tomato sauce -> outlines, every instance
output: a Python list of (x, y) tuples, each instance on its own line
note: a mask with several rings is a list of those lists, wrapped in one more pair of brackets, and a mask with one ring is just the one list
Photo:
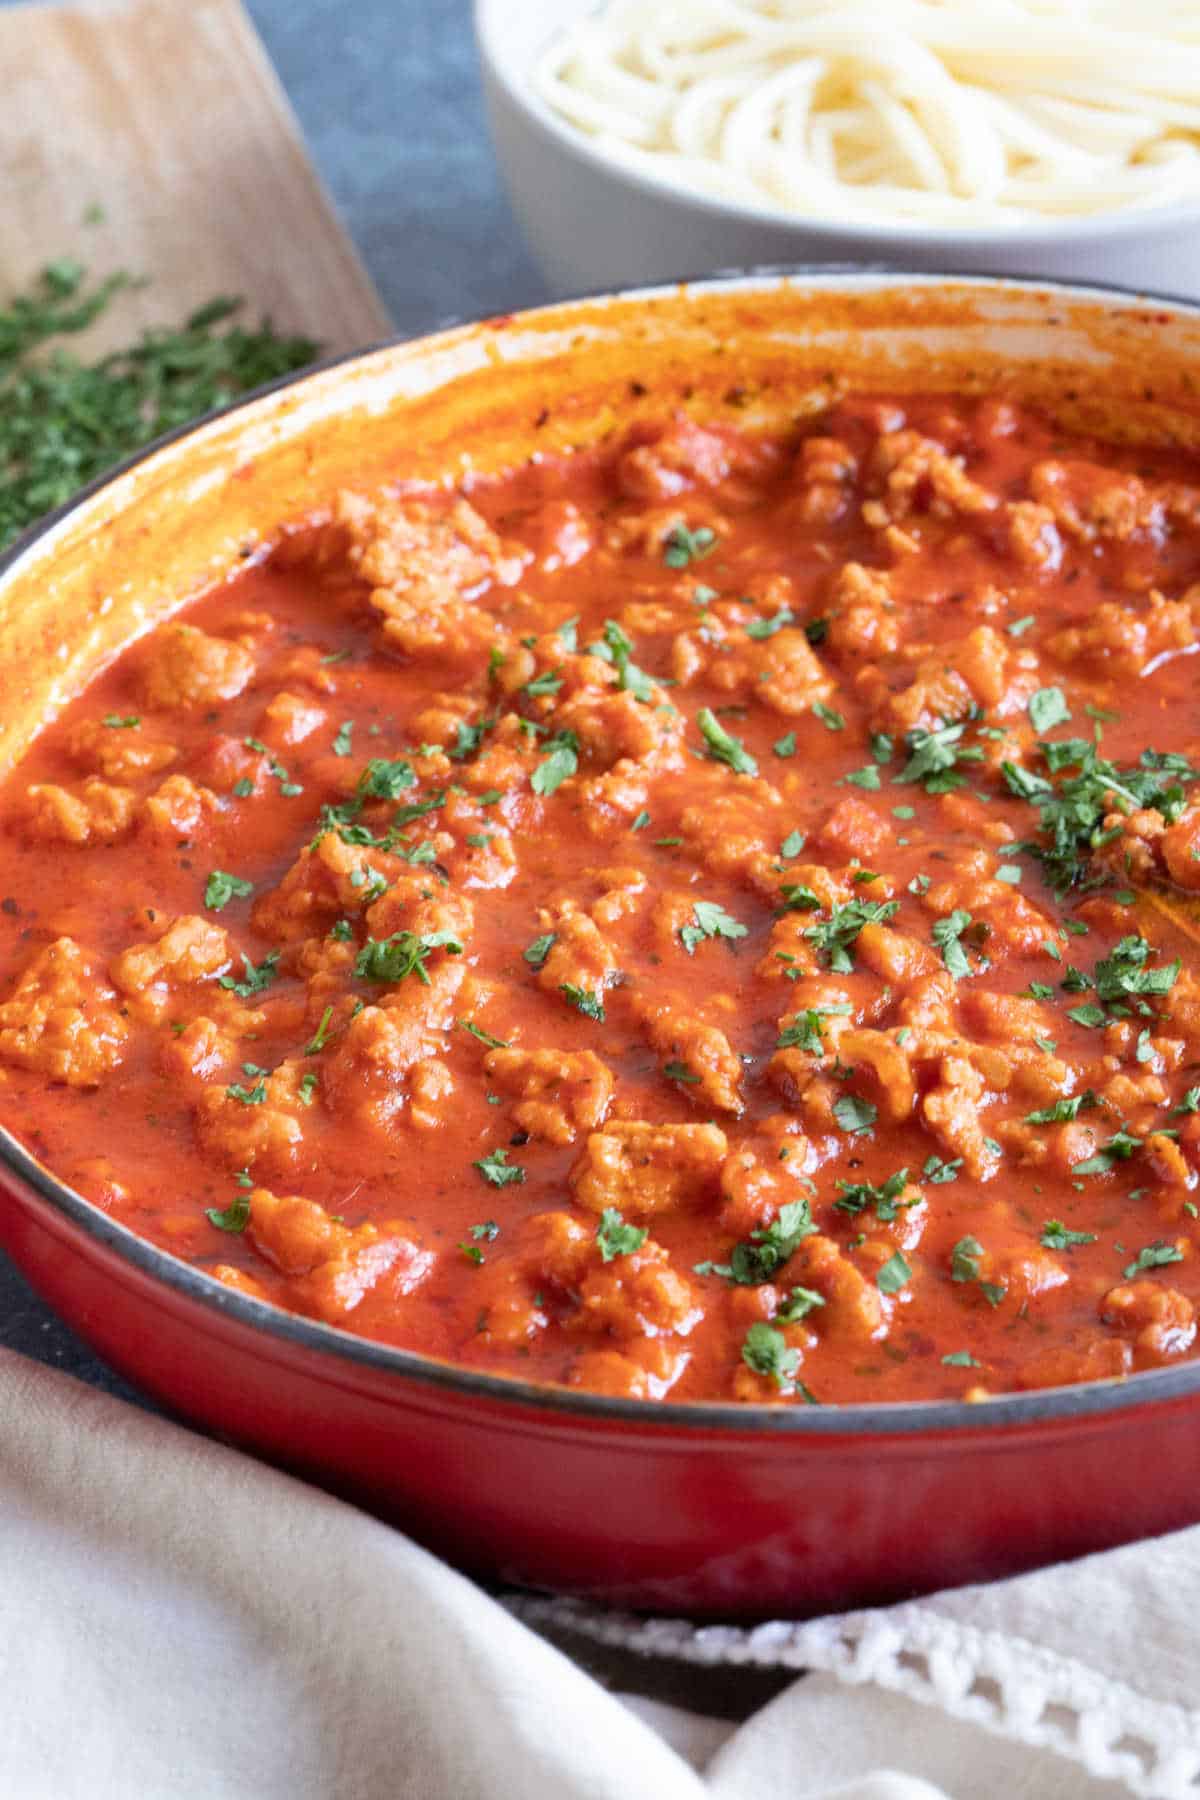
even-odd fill
[(607, 446), (444, 493), (353, 494), (133, 646), (38, 738), (7, 785), (0, 849), (0, 1117), (47, 1165), (132, 1230), (239, 1290), (362, 1335), (474, 1367), (629, 1396), (825, 1404), (987, 1394), (1126, 1374), (1194, 1353), (1198, 1273), (1200, 745), (1192, 704), (1200, 602), (1200, 482), (1188, 458), (1076, 440), (1005, 402), (851, 396), (786, 438), (673, 418)]

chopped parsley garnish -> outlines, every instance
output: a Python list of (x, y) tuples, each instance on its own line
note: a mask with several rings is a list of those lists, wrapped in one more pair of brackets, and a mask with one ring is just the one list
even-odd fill
[(345, 843), (385, 843), (364, 827), (353, 826), (353, 822), (361, 812), (363, 804), (361, 797), (356, 796), (340, 804), (326, 804), (322, 806), (318, 818), (316, 831), (309, 847), (314, 849), (323, 836), (332, 831), (337, 833)]
[(966, 952), (961, 941), (964, 933), (971, 929), (977, 934), (979, 927), (973, 927), (972, 914), (962, 909), (956, 909), (949, 915), (934, 921), (931, 932), (932, 941), (940, 950), (945, 968), (956, 980), (969, 977), (973, 972)]
[(913, 1271), (901, 1251), (896, 1251), (878, 1270), (876, 1276), (876, 1284), (880, 1292), (886, 1295), (892, 1295), (901, 1290), (911, 1278)]
[(969, 1350), (961, 1350), (943, 1355), (941, 1359), (943, 1366), (949, 1367), (978, 1368), (982, 1366)]
[(1180, 1100), (1171, 1110), (1169, 1116), (1173, 1117), (1200, 1112), (1200, 1086), (1193, 1086), (1187, 1090)]
[(1097, 1241), (1097, 1234), (1084, 1231), (1073, 1230), (1057, 1219), (1052, 1219), (1045, 1222), (1039, 1240), (1044, 1247), (1054, 1250), (1063, 1250)]
[(693, 907), (693, 922), (680, 928), (679, 937), (688, 954), (692, 955), (699, 944), (710, 938), (740, 939), (746, 937), (748, 928), (735, 919), (719, 905), (713, 902), (697, 901)]
[(692, 1071), (686, 1063), (679, 1061), (671, 1061), (663, 1065), (662, 1072), (667, 1078), (689, 1084), (700, 1083), (701, 1076)]
[(208, 909), (220, 912), (233, 898), (246, 898), (253, 893), (253, 883), (217, 868), (209, 874), (204, 891), (204, 904)]
[(246, 798), (254, 793), (254, 781), (244, 777), (234, 783), (232, 791), (235, 798)]
[[(900, 908), (896, 900), (877, 902), (856, 899), (834, 907), (828, 920), (819, 921), (806, 928), (804, 936), (827, 956), (829, 969), (838, 973), (850, 973), (854, 967), (852, 948), (865, 925), (886, 923)], [(807, 893), (809, 890), (790, 890), (785, 887), (782, 891), (789, 908), (796, 908), (798, 902), (790, 897), (790, 893)], [(806, 905), (800, 910), (811, 910)]]
[(429, 985), (430, 978), (425, 965), (426, 958), (436, 948), (445, 948), (450, 955), (462, 954), (463, 946), (453, 933), (445, 931), (427, 934), (416, 934), (410, 931), (400, 931), (385, 939), (368, 938), (356, 960), (354, 973), (358, 978), (381, 983), (396, 983), (415, 972), (423, 985)]
[(779, 1330), (763, 1321), (757, 1321), (749, 1327), (742, 1348), (742, 1360), (756, 1374), (772, 1378), (781, 1389), (794, 1377), (799, 1365), (799, 1351), (790, 1345)]
[(457, 1247), (462, 1251), (466, 1259), (477, 1264), (482, 1264), (485, 1260), (484, 1253), (478, 1246), (484, 1242), (493, 1242), (500, 1234), (500, 1226), (495, 1220), (489, 1220), (469, 1226), (472, 1243), (460, 1241)]
[(543, 673), (526, 683), (523, 690), (525, 694), (532, 698), (544, 697), (554, 695), (563, 685), (563, 679), (557, 670), (552, 670)]
[(773, 752), (778, 758), (785, 759), (794, 756), (797, 748), (797, 739), (795, 731), (786, 734), (775, 742), (773, 746)]
[(1039, 1125), (1057, 1124), (1074, 1120), (1081, 1110), (1090, 1109), (1100, 1104), (1098, 1095), (1090, 1088), (1078, 1095), (1058, 1100), (1049, 1107), (1037, 1110), (1025, 1116), (1025, 1123)]
[(815, 1310), (826, 1305), (826, 1298), (817, 1291), (801, 1286), (794, 1286), (786, 1298), (782, 1300), (775, 1315), (776, 1320), (782, 1323), (798, 1323)]
[(606, 1017), (603, 1002), (600, 994), (570, 983), (561, 983), (560, 990), (567, 1000), (585, 1016), (597, 1022), (603, 1023)]
[(784, 884), (779, 890), (783, 904), (780, 908), (781, 912), (792, 911), (809, 912), (822, 910), (822, 901), (812, 888), (804, 884)]
[(544, 758), (533, 771), (530, 779), (533, 790), (541, 796), (550, 796), (569, 778), (575, 775), (578, 769), (578, 738), (574, 732), (566, 731), (546, 740), (542, 747)]
[(853, 1010), (849, 1004), (835, 1004), (819, 1009), (808, 1009), (795, 1015), (790, 1023), (782, 1027), (776, 1042), (776, 1049), (797, 1048), (810, 1054), (821, 1055), (825, 1052), (822, 1031), (825, 1020), (834, 1016), (849, 1016)]
[(328, 1039), (330, 1025), (333, 1017), (334, 1009), (332, 1005), (328, 1005), (324, 1011), (316, 1032), (306, 1045), (303, 1054), (308, 1055), (319, 1054), (323, 1049)]
[(446, 754), (451, 760), (463, 761), (477, 753), (485, 736), (495, 725), (494, 718), (485, 718), (472, 725), (462, 721), (458, 723), (454, 744), (446, 747)]
[(751, 775), (757, 775), (758, 767), (755, 758), (746, 751), (740, 740), (726, 731), (710, 708), (704, 708), (697, 714), (696, 723), (706, 741), (711, 758), (722, 762), (736, 772)]
[(416, 774), (407, 760), (375, 758), (368, 762), (358, 782), (358, 790), (362, 795), (385, 800), (398, 799), (401, 793), (416, 785)]
[(134, 715), (123, 716), (111, 713), (106, 715), (103, 720), (103, 726), (112, 729), (140, 729), (141, 721), (140, 716)]
[[(436, 846), (432, 840), (425, 840), (415, 845), (409, 846), (393, 843), (392, 848), (395, 854), (411, 865), (420, 866), (435, 862), (437, 858)], [(491, 842), (490, 838), (484, 838), (483, 843)], [(468, 837), (468, 844), (472, 840)]]
[(1158, 968), (1145, 967), (1151, 953), (1151, 946), (1141, 936), (1127, 936), (1118, 942), (1109, 957), (1098, 962), (1094, 970), (1094, 981), (1098, 999), (1120, 1015), (1130, 1011), (1123, 1003), (1126, 997), (1147, 995), (1162, 996), (1170, 992), (1180, 972), (1181, 964), (1179, 959)]
[(354, 721), (344, 721), (340, 726), (332, 742), (332, 750), (335, 755), (342, 758), (349, 757), (353, 751), (352, 738), (354, 727)]
[(316, 1072), (310, 1071), (303, 1075), (298, 1086), (298, 1098), (302, 1104), (308, 1106), (312, 1104), (315, 1092), (319, 1084), (320, 1077)]
[(231, 1098), (245, 1105), (260, 1105), (266, 1100), (266, 1089), (265, 1080), (260, 1079), (252, 1089), (248, 1089), (240, 1084), (233, 1084), (227, 1087), (226, 1091)]
[(951, 1273), (953, 1281), (960, 1283), (977, 1283), (980, 1291), (990, 1306), (997, 1307), (1005, 1297), (1006, 1289), (1003, 1285), (986, 1282), (981, 1277), (981, 1259), (984, 1254), (983, 1246), (972, 1236), (964, 1236), (953, 1246), (951, 1254)]
[(868, 1134), (877, 1119), (878, 1109), (874, 1103), (854, 1095), (844, 1093), (834, 1102), (833, 1114), (841, 1130), (851, 1136)]
[(502, 1147), (488, 1153), (482, 1158), (473, 1160), (472, 1166), (479, 1170), (481, 1174), (488, 1183), (499, 1188), (507, 1185), (523, 1183), (526, 1178), (526, 1171), (522, 1165), (509, 1163), (507, 1150)]
[(1027, 615), (1007, 624), (1006, 629), (1009, 635), (1019, 638), (1035, 624), (1036, 620), (1035, 615)]
[(881, 1184), (876, 1185), (868, 1182), (854, 1183), (839, 1180), (840, 1197), (833, 1203), (836, 1210), (856, 1216), (872, 1205), (880, 1222), (887, 1223), (894, 1221), (898, 1214), (897, 1202), (908, 1184), (908, 1168), (901, 1168)]
[(951, 1274), (954, 1281), (960, 1283), (969, 1283), (979, 1281), (981, 1272), (981, 1259), (984, 1253), (982, 1244), (975, 1237), (967, 1235), (957, 1241), (951, 1251)]
[(700, 526), (693, 531), (683, 524), (674, 527), (664, 540), (663, 561), (671, 569), (680, 569), (707, 556), (715, 549), (717, 541), (715, 530), (706, 526)]
[(702, 1275), (715, 1274), (735, 1285), (756, 1286), (771, 1280), (774, 1274), (791, 1256), (804, 1239), (816, 1232), (809, 1201), (802, 1198), (782, 1205), (774, 1221), (733, 1246), (728, 1264), (702, 1263), (695, 1265), (695, 1272)]
[(964, 747), (961, 742), (965, 729), (964, 723), (943, 724), (931, 731), (918, 727), (908, 732), (904, 741), (909, 756), (899, 775), (894, 778), (897, 783), (920, 783), (929, 794), (947, 793), (965, 785), (967, 778), (960, 765), (980, 763), (985, 753), (978, 746)]
[(747, 636), (754, 640), (761, 641), (769, 638), (785, 626), (793, 622), (795, 616), (790, 608), (785, 605), (781, 607), (776, 614), (769, 618), (759, 618), (748, 623), (745, 628)]
[(247, 998), (268, 988), (276, 978), (281, 951), (272, 951), (257, 968), (243, 952), (241, 958), (244, 968), (244, 979), (239, 981), (235, 976), (227, 974), (219, 978), (219, 985), (243, 998)]
[(632, 661), (633, 644), (617, 621), (609, 620), (604, 624), (602, 644), (595, 646), (594, 651), (612, 662), (618, 674), (618, 686), (623, 690), (632, 692), (636, 699), (647, 703), (653, 699), (653, 685), (649, 676)]
[(881, 779), (878, 764), (870, 763), (859, 769), (848, 773), (841, 778), (841, 783), (855, 786), (866, 791), (878, 791), (881, 787)]
[(843, 714), (822, 702), (818, 701), (813, 704), (812, 710), (814, 714), (830, 731), (839, 732), (844, 730), (846, 722)]
[(304, 790), (301, 785), (288, 779), (288, 772), (283, 766), (273, 759), (268, 766), (268, 772), (279, 780), (280, 784), (279, 791), (282, 797), (295, 797), (303, 794)]
[(1040, 734), (1047, 732), (1056, 726), (1070, 721), (1071, 715), (1063, 690), (1056, 685), (1037, 690), (1031, 697), (1028, 704), (1028, 715), (1034, 730)]
[[(422, 801), (408, 803), (398, 809), (393, 818), (393, 828), (398, 829), (445, 805), (445, 792), (437, 792)], [(480, 796), (479, 801), (481, 805), (487, 804), (486, 796)]]
[(947, 1183), (956, 1179), (962, 1166), (963, 1158), (957, 1158), (946, 1162), (935, 1154), (928, 1158), (922, 1170), (922, 1180), (936, 1185)]
[(637, 815), (632, 822), (630, 829), (634, 832), (639, 831), (643, 829), (651, 823), (651, 815), (647, 810), (643, 809)]
[(249, 1194), (242, 1192), (235, 1196), (225, 1209), (206, 1208), (205, 1212), (209, 1222), (222, 1231), (233, 1234), (242, 1234), (249, 1223), (251, 1215), (251, 1208)]
[(1143, 1145), (1144, 1139), (1134, 1136), (1122, 1127), (1092, 1156), (1072, 1166), (1071, 1174), (1078, 1176), (1109, 1173), (1117, 1161), (1129, 1160)]
[(542, 935), (531, 942), (523, 952), (523, 958), (534, 970), (541, 970), (556, 939), (556, 934), (551, 932)]
[(351, 888), (366, 890), (363, 897), (365, 906), (370, 904), (387, 892), (387, 883), (382, 874), (366, 865), (351, 871), (349, 878)]
[(1123, 1272), (1125, 1280), (1131, 1280), (1147, 1270), (1184, 1261), (1183, 1253), (1175, 1246), (1160, 1240), (1140, 1250), (1136, 1258), (1124, 1268)]
[(780, 853), (782, 857), (791, 860), (800, 854), (806, 844), (806, 834), (798, 829), (789, 833), (782, 843)]
[(1090, 854), (1110, 839), (1103, 820), (1113, 811), (1126, 814), (1149, 807), (1159, 811), (1168, 823), (1175, 823), (1187, 802), (1183, 783), (1196, 780), (1198, 774), (1181, 755), (1144, 750), (1137, 767), (1122, 769), (1100, 756), (1093, 741), (1073, 737), (1059, 742), (1040, 742), (1038, 746), (1050, 775), (1075, 770), (1058, 782), (1008, 760), (1000, 765), (1009, 791), (1037, 808), (1044, 842), (1024, 841), (1011, 847), (1039, 860), (1051, 887), (1060, 894), (1075, 886), (1094, 886), (1105, 877), (1092, 872)]
[(380, 836), (361, 824), (346, 822), (345, 815), (349, 809), (345, 807), (324, 807), (319, 822), (323, 829), (333, 829), (342, 842), (350, 846), (381, 848), (388, 851), (395, 847), (397, 833), (394, 827)]
[(648, 1234), (646, 1229), (626, 1224), (619, 1210), (607, 1207), (602, 1213), (596, 1233), (596, 1241), (603, 1261), (607, 1263), (636, 1251), (643, 1245)]
[(457, 1022), (459, 1026), (490, 1049), (511, 1048), (510, 1043), (492, 1035), (469, 1020), (460, 1018)]

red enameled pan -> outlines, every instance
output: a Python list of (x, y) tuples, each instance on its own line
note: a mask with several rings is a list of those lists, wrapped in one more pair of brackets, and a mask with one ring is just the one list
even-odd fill
[[(961, 1403), (824, 1407), (659, 1404), (611, 1399), (468, 1372), (349, 1335), (248, 1299), (141, 1241), (70, 1190), (0, 1130), (0, 1241), (46, 1300), (119, 1371), (179, 1414), (378, 1511), (459, 1565), (499, 1579), (657, 1611), (733, 1617), (813, 1613), (999, 1575), (1181, 1526), (1200, 1518), (1200, 1360), (1111, 1382)], [(592, 441), (621, 419), (738, 383), (781, 414), (834, 370), (861, 384), (988, 388), (1043, 406), (1067, 397), (1095, 418), (1200, 443), (1200, 312), (1181, 304), (1044, 284), (829, 272), (743, 278), (565, 305), (372, 351), (275, 388), (161, 445), (48, 521), (0, 562), (0, 771), (9, 767), (41, 724), (123, 645), (234, 564), (240, 552), (325, 503), (344, 482), (504, 467), (530, 453)]]

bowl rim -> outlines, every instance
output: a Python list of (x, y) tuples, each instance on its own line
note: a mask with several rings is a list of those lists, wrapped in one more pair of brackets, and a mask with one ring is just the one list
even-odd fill
[[(844, 248), (850, 240), (886, 255), (917, 247), (934, 258), (994, 249), (1007, 254), (1027, 246), (1034, 250), (1068, 249), (1161, 235), (1200, 224), (1200, 198), (1158, 206), (1114, 208), (1088, 214), (1048, 218), (1046, 223), (1021, 221), (983, 227), (926, 225), (919, 220), (903, 224), (852, 220), (841, 221), (711, 195), (605, 154), (583, 130), (574, 126), (545, 102), (528, 81), (521, 81), (505, 44), (504, 21), (511, 13), (514, 0), (472, 0), (475, 39), (484, 70), (523, 118), (549, 136), (560, 153), (649, 197), (677, 204), (711, 218), (802, 234), (816, 255), (824, 245)], [(545, 46), (565, 27), (565, 21), (548, 29)]]
[[(569, 1426), (622, 1425), (663, 1436), (715, 1433), (728, 1437), (913, 1437), (932, 1433), (996, 1440), (1020, 1427), (1097, 1421), (1130, 1409), (1195, 1399), (1200, 1391), (1200, 1358), (1123, 1377), (990, 1396), (983, 1403), (958, 1400), (826, 1403), (643, 1400), (610, 1396), (471, 1368), (356, 1335), (239, 1292), (134, 1233), (54, 1175), (0, 1122), (0, 1175), (8, 1178), (11, 1190), (29, 1190), (94, 1247), (109, 1252), (183, 1301), (273, 1339), (283, 1348), (329, 1356), (335, 1364), (394, 1375), (398, 1382), (491, 1404), (496, 1413), (540, 1412)], [(923, 273), (844, 264), (796, 265), (739, 271), (593, 295), (502, 315), (508, 321), (533, 319), (579, 306), (678, 298), (741, 289), (770, 293), (800, 280), (814, 287), (957, 286), (1064, 294), (1105, 304), (1118, 296), (1132, 311), (1150, 304), (1200, 321), (1200, 302), (1102, 282), (1043, 277)], [(105, 472), (22, 533), (0, 556), (0, 593), (20, 563), (130, 471), (245, 413), (248, 419), (274, 397), (393, 349), (433, 346), (463, 327), (455, 325), (415, 337), (398, 334), (359, 349), (341, 352), (271, 381), (214, 411), (173, 429)]]

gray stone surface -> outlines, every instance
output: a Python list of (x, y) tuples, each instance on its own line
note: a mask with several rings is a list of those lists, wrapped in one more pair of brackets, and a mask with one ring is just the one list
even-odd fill
[(499, 182), (484, 121), (468, 0), (246, 0), (295, 108), (316, 163), (400, 330), (415, 333), (451, 318), (466, 318), (534, 303), (545, 296), (543, 285), (520, 241)]
[[(484, 121), (468, 0), (246, 0), (299, 118), (311, 154), (401, 333), (416, 335), (441, 323), (535, 303), (547, 295), (517, 233), (497, 176)], [(0, 1342), (122, 1394), (130, 1391), (54, 1318), (0, 1253)]]

